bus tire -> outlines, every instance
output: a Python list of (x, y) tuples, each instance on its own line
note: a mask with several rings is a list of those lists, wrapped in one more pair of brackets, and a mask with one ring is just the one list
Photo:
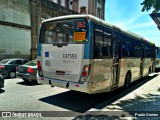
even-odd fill
[(131, 83), (131, 73), (129, 71), (126, 76), (125, 81), (124, 88), (127, 89), (128, 89)]
[(148, 75), (151, 74), (151, 66), (148, 71)]

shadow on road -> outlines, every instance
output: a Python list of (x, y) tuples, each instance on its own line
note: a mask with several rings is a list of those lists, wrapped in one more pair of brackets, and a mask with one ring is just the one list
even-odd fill
[(15, 78), (4, 77), (4, 81), (5, 80), (15, 79)]
[[(91, 95), (79, 92), (73, 91), (69, 91), (54, 95), (39, 99), (40, 101), (66, 109), (70, 110), (71, 111), (77, 112), (84, 113), (90, 109), (92, 108), (101, 109), (112, 103), (118, 99), (124, 96), (134, 90), (146, 83), (155, 77), (156, 76), (151, 76), (153, 77), (144, 78), (139, 81), (133, 83), (129, 89), (125, 91), (121, 88), (111, 92), (107, 93), (97, 94)], [(77, 118), (81, 117), (84, 118), (89, 116), (87, 115), (85, 116), (78, 116)], [(126, 102), (128, 105), (129, 103)], [(123, 103), (125, 104), (125, 102)]]
[(94, 102), (98, 100), (104, 95), (100, 94), (96, 95), (91, 95), (84, 93), (73, 91), (69, 91), (65, 92), (51, 96), (43, 98), (42, 98), (39, 100), (53, 105), (54, 105), (70, 110), (77, 112), (81, 112), (82, 113), (88, 110), (94, 106), (92, 105), (96, 103)]
[(35, 81), (31, 81), (27, 82), (23, 81), (22, 82), (18, 82), (16, 83), (21, 85), (28, 86), (34, 86), (41, 85), (39, 84)]
[[(71, 120), (119, 120), (121, 119), (117, 116), (108, 116), (103, 114), (99, 115), (87, 114), (88, 115), (83, 116), (85, 115), (81, 115)], [(122, 120), (126, 120), (128, 119), (124, 119)], [(134, 119), (133, 119), (131, 120), (136, 120)]]

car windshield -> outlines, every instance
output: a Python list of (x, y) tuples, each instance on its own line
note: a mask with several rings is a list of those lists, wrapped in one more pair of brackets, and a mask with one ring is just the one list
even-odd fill
[(24, 65), (35, 66), (37, 65), (37, 60), (33, 60), (28, 62)]
[(5, 64), (9, 62), (10, 60), (9, 59), (5, 59), (5, 60), (0, 61), (1, 64)]

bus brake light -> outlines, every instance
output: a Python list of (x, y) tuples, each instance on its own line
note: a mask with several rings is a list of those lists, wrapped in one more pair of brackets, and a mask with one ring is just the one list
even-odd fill
[(40, 61), (37, 61), (38, 73), (39, 76), (42, 77), (43, 77), (43, 74), (41, 65)]
[(38, 70), (41, 71), (42, 70), (41, 66), (40, 61), (37, 62)]
[(85, 71), (82, 73), (83, 77), (86, 77), (87, 76), (87, 72)]
[(83, 83), (86, 79), (87, 81), (87, 77), (88, 78), (91, 66), (90, 64), (88, 65), (84, 65), (84, 66), (82, 70), (82, 71), (79, 82)]

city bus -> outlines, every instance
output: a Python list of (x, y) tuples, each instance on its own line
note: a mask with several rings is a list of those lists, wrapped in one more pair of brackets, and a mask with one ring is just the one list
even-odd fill
[(132, 82), (149, 75), (152, 71), (153, 66), (155, 57), (155, 44), (150, 42), (136, 34), (132, 33), (110, 24), (101, 19), (91, 15), (69, 15), (65, 16), (62, 16), (49, 19), (43, 21), (40, 29), (38, 45), (38, 60), (37, 64), (38, 68), (37, 78), (39, 83), (46, 84), (59, 87), (91, 94), (107, 92), (114, 90), (120, 87), (128, 88)]

